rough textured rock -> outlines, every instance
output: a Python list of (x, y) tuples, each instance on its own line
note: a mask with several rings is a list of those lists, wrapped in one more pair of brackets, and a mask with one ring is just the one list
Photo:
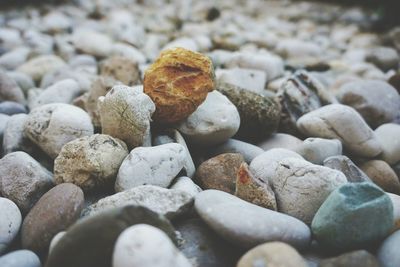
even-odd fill
[(379, 248), (377, 254), (377, 256), (382, 267), (396, 267), (400, 261), (400, 256), (398, 252), (398, 248), (400, 243), (400, 231), (397, 231), (385, 239)]
[(212, 63), (210, 59), (198, 53), (181, 48), (175, 48), (163, 51), (155, 62), (146, 70), (143, 83), (144, 85), (144, 92), (149, 95), (156, 105), (156, 111), (154, 115), (154, 119), (162, 123), (171, 123), (180, 121), (184, 119), (194, 112), (199, 105), (204, 101), (208, 93), (214, 89), (214, 76)]
[(83, 137), (72, 141), (64, 145), (54, 162), (54, 176), (56, 184), (67, 183), (73, 183), (85, 190), (91, 190), (108, 186), (114, 184), (117, 175), (120, 167), (128, 152), (126, 145), (120, 140), (107, 135), (99, 134)]
[(82, 190), (75, 185), (66, 183), (67, 184), (61, 184), (56, 186), (43, 195), (30, 211), (25, 218), (21, 229), (22, 243), (22, 247), (33, 251), (39, 254), (47, 252), (51, 239), (59, 232), (66, 229), (78, 219), (84, 203), (84, 196)]
[(143, 206), (159, 214), (161, 214), (171, 219), (187, 211), (193, 205), (193, 196), (181, 190), (173, 189), (167, 189), (151, 185), (144, 185), (142, 186), (138, 186), (122, 192), (101, 199), (84, 210), (84, 216), (90, 216), (97, 213), (114, 208), (117, 208), (129, 205)]
[(342, 154), (342, 145), (340, 141), (336, 139), (311, 138), (310, 138), (306, 138), (302, 144), (295, 148), (295, 151), (308, 161), (315, 164), (322, 165), (325, 159), (331, 156), (336, 156)]
[(195, 175), (195, 180), (201, 188), (206, 189), (215, 189), (224, 191), (233, 194), (235, 191), (236, 176), (240, 165), (244, 162), (244, 158), (241, 154), (233, 153), (227, 153), (225, 154), (221, 154), (206, 161), (201, 164), (197, 169)]
[(333, 156), (328, 158), (324, 160), (323, 165), (332, 169), (334, 169), (342, 172), (346, 177), (349, 182), (372, 182), (371, 179), (346, 156), (342, 155), (338, 155), (340, 156)]
[(395, 164), (400, 161), (400, 141), (398, 137), (400, 134), (400, 124), (389, 123), (388, 124), (384, 124), (377, 128), (375, 131), (377, 138), (381, 145), (382, 149), (382, 154), (380, 155), (382, 159), (391, 165)]
[(41, 106), (31, 111), (25, 124), (25, 128), (24, 133), (31, 141), (37, 145), (52, 158), (56, 158), (64, 145), (69, 142), (80, 137), (92, 135), (94, 131), (90, 118), (86, 112), (79, 108), (68, 104), (57, 103), (55, 104), (49, 104)]
[(384, 190), (391, 193), (400, 194), (400, 182), (398, 177), (394, 171), (385, 161), (379, 160), (371, 160), (363, 163), (360, 167), (373, 182)]
[(101, 121), (102, 133), (104, 134), (108, 134), (125, 142), (129, 148), (134, 148), (140, 146), (148, 146), (151, 144), (150, 129), (151, 116), (155, 110), (155, 106), (151, 99), (139, 89), (121, 85), (116, 85), (105, 96), (99, 98), (99, 109)]
[(100, 76), (109, 76), (116, 80), (121, 82), (126, 85), (131, 86), (135, 85), (140, 84), (140, 76), (138, 67), (137, 63), (130, 59), (120, 56), (114, 56), (107, 59), (100, 64)]
[[(22, 218), (21, 213), (16, 204), (9, 199), (0, 197), (0, 209), (2, 213), (0, 220), (0, 255), (6, 250), (8, 246), (14, 239), (17, 235), (19, 231), (22, 222)], [(5, 264), (0, 266), (6, 266)], [(0, 260), (1, 263), (1, 257)]]
[(32, 251), (26, 250), (17, 250), (12, 252), (11, 252), (1, 257), (0, 258), (0, 266), (15, 267), (42, 267), (39, 257), (34, 253)]
[(346, 253), (335, 257), (322, 260), (319, 264), (320, 267), (349, 267), (347, 266), (356, 267), (379, 267), (380, 265), (378, 261), (375, 257), (375, 256), (365, 250), (357, 250), (355, 251)]
[(331, 104), (310, 112), (299, 118), (297, 122), (297, 126), (301, 132), (308, 136), (312, 136), (331, 139), (338, 139), (342, 142), (343, 146), (351, 152), (360, 156), (369, 157), (373, 157), (379, 154), (382, 150), (374, 132), (369, 127), (360, 115), (351, 107), (339, 104)]
[(127, 157), (123, 161), (118, 173), (115, 185), (115, 190), (118, 192), (127, 190), (134, 187), (147, 184), (160, 186), (161, 187), (168, 187), (172, 181), (179, 173), (183, 169), (185, 164), (186, 152), (185, 148), (181, 145), (176, 143), (171, 143), (153, 147), (140, 147), (133, 149)]

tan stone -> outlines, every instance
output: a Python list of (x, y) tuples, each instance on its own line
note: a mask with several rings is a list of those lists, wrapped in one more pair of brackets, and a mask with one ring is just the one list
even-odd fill
[(396, 174), (392, 168), (384, 161), (380, 160), (370, 160), (361, 165), (360, 167), (367, 175), (371, 180), (385, 191), (391, 193), (400, 194), (400, 183), (398, 178)]
[(131, 86), (135, 85), (140, 84), (140, 75), (138, 65), (136, 62), (131, 59), (120, 56), (114, 56), (107, 59), (101, 63), (100, 68), (100, 76), (106, 76), (111, 77), (121, 82), (126, 85)]

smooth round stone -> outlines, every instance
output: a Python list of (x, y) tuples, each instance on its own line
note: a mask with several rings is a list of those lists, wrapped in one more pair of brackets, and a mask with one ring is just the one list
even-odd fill
[(39, 258), (36, 254), (31, 251), (27, 250), (18, 250), (11, 252), (1, 257), (0, 258), (0, 266), (9, 267), (42, 267), (42, 265)]
[(123, 161), (128, 154), (128, 150), (125, 144), (120, 140), (107, 135), (99, 134), (87, 136), (74, 140), (64, 145), (54, 162), (54, 179), (57, 184), (66, 183), (73, 183), (85, 190), (93, 190), (98, 188), (102, 188), (113, 185), (121, 165)]
[(188, 141), (190, 143), (203, 146), (210, 146), (224, 142), (234, 135), (235, 135), (239, 128), (240, 124), (240, 117), (237, 109), (229, 100), (226, 96), (217, 91), (213, 91), (208, 94), (204, 102), (187, 118), (178, 125), (177, 128)]
[(196, 184), (195, 184), (191, 178), (184, 176), (182, 176), (175, 179), (173, 184), (171, 185), (170, 189), (174, 189), (186, 192), (187, 193), (191, 196), (195, 197), (196, 195), (202, 191), (202, 189)]
[(400, 230), (398, 230), (385, 239), (378, 250), (377, 255), (379, 261), (382, 267), (395, 267), (399, 266), (400, 260), (400, 254), (398, 253), (398, 249), (400, 245)]
[(77, 29), (72, 36), (72, 40), (75, 47), (80, 51), (86, 54), (92, 55), (96, 57), (105, 57), (109, 55), (112, 49), (113, 40), (107, 35), (97, 32), (93, 30), (85, 29)]
[(328, 158), (324, 160), (323, 165), (326, 167), (340, 171), (344, 174), (349, 182), (372, 182), (370, 178), (346, 156), (342, 155), (338, 155), (340, 156), (333, 156)]
[(350, 252), (340, 255), (336, 257), (322, 260), (319, 264), (319, 267), (350, 267), (348, 266), (355, 267), (379, 267), (380, 265), (378, 261), (374, 255), (365, 250), (358, 250), (356, 251)]
[(379, 160), (372, 160), (364, 163), (360, 166), (361, 170), (365, 172), (368, 177), (377, 185), (387, 192), (395, 193), (396, 194), (400, 194), (400, 182), (398, 177), (394, 171), (385, 161)]
[(28, 114), (18, 114), (11, 116), (5, 127), (3, 135), (3, 155), (13, 152), (18, 151), (30, 151), (31, 146), (31, 142), (24, 135), (24, 125), (28, 117)]
[[(35, 87), (35, 85), (33, 79), (28, 75), (27, 74), (15, 71), (13, 71), (7, 73), (9, 77), (13, 79), (17, 84), (19, 86), (23, 93), (24, 95), (30, 89)], [(22, 104), (25, 104), (18, 101), (14, 100), (11, 100)]]
[(337, 96), (339, 102), (352, 107), (359, 112), (366, 122), (374, 128), (384, 123), (393, 121), (400, 112), (400, 96), (396, 90), (396, 89), (386, 82), (378, 80), (359, 80), (346, 83), (339, 89)]
[[(10, 200), (6, 198), (0, 197), (0, 208), (1, 212), (0, 223), (0, 255), (5, 251), (8, 246), (14, 239), (18, 233), (21, 225), (22, 219), (21, 213), (18, 208), (16, 204)], [(1, 257), (0, 260), (1, 263)]]
[(31, 51), (32, 50), (26, 47), (19, 47), (1, 55), (0, 58), (0, 66), (7, 70), (13, 70), (17, 68), (20, 65), (26, 62), (29, 55)]
[(195, 199), (195, 209), (206, 224), (222, 237), (241, 247), (250, 248), (263, 243), (273, 241), (281, 241), (289, 244), (299, 249), (305, 248), (309, 245), (311, 237), (310, 230), (307, 225), (297, 219), (287, 215), (251, 204), (225, 192), (214, 190), (207, 190), (198, 194)]
[(366, 61), (374, 64), (378, 67), (384, 71), (387, 71), (391, 69), (397, 69), (399, 65), (400, 58), (397, 52), (394, 48), (388, 47), (377, 47), (369, 50), (366, 56)]
[(37, 145), (52, 158), (56, 158), (64, 145), (69, 142), (80, 137), (92, 135), (94, 131), (89, 115), (86, 112), (79, 108), (71, 105), (60, 103), (56, 103), (54, 104), (47, 104), (34, 109), (29, 113), (28, 118), (25, 124), (25, 134), (31, 141)]
[(244, 158), (241, 154), (233, 153), (225, 153), (212, 158), (207, 160), (200, 165), (197, 169), (194, 177), (197, 184), (203, 189), (215, 189), (227, 192), (233, 194), (235, 191), (236, 176), (240, 165), (244, 162)]
[(61, 59), (61, 58), (55, 55), (40, 55), (29, 60), (20, 66), (18, 67), (17, 71), (24, 73), (30, 76), (36, 82), (40, 82), (43, 76), (48, 73), (63, 67), (67, 64)]
[(163, 216), (157, 214), (143, 207), (130, 206), (106, 211), (99, 214), (82, 219), (69, 228), (67, 232), (61, 237), (52, 250), (48, 257), (46, 267), (86, 267), (90, 266), (105, 267), (110, 267), (112, 263), (112, 256), (114, 245), (119, 235), (127, 228), (136, 224), (148, 224), (159, 228), (165, 232), (172, 240), (175, 240), (175, 234), (174, 229), (168, 220)]
[(128, 156), (123, 161), (119, 169), (115, 185), (115, 190), (118, 192), (127, 190), (134, 187), (147, 184), (160, 186), (161, 187), (168, 187), (172, 181), (184, 167), (187, 154), (186, 150), (182, 145), (175, 143), (170, 143), (153, 147), (138, 147), (132, 150)]
[(104, 134), (108, 134), (125, 142), (129, 148), (134, 148), (140, 146), (149, 146), (151, 143), (150, 128), (150, 123), (151, 117), (156, 108), (150, 97), (143, 93), (143, 91), (136, 87), (135, 88), (122, 85), (116, 85), (103, 97), (98, 98), (98, 104), (101, 122), (102, 132)]
[(301, 145), (295, 148), (295, 151), (308, 161), (315, 164), (322, 165), (325, 159), (332, 156), (342, 155), (342, 145), (340, 141), (336, 139), (311, 138), (306, 138)]
[(138, 67), (137, 62), (125, 57), (119, 56), (113, 56), (101, 62), (100, 67), (100, 76), (109, 76), (121, 82), (126, 85), (131, 86), (141, 84), (139, 71)]
[(90, 87), (92, 82), (97, 76), (91, 72), (85, 71), (78, 68), (73, 69), (73, 68), (69, 66), (65, 66), (59, 69), (49, 72), (45, 75), (43, 77), (40, 84), (40, 88), (47, 88), (56, 83), (57, 82), (67, 79), (71, 79), (76, 81), (83, 92), (87, 92)]
[(36, 160), (26, 153), (18, 151), (18, 152), (9, 153), (0, 160), (0, 170), (1, 176), (0, 191), (2, 196), (10, 199), (20, 208), (22, 213), (27, 213), (30, 209), (40, 198), (44, 194), (53, 186), (53, 180), (52, 173), (39, 164)]
[(307, 267), (306, 263), (300, 254), (294, 248), (289, 245), (282, 242), (269, 242), (264, 244), (256, 246), (243, 255), (238, 262), (237, 267), (246, 267), (263, 266), (278, 267), (282, 266), (289, 267)]
[(76, 55), (73, 57), (69, 59), (68, 64), (72, 69), (79, 69), (83, 71), (91, 72), (95, 74), (97, 74), (98, 69), (97, 68), (97, 62), (95, 57), (85, 54), (81, 54), (83, 55)]
[(22, 243), (22, 247), (33, 251), (39, 254), (47, 252), (51, 239), (59, 232), (66, 229), (71, 225), (79, 218), (84, 202), (84, 196), (82, 190), (73, 184), (65, 183), (56, 186), (43, 195), (30, 211), (25, 218), (21, 229)]
[(58, 233), (52, 238), (52, 239), (49, 246), (49, 253), (48, 251), (49, 255), (53, 249), (57, 243), (58, 243), (62, 236), (63, 237), (65, 235), (66, 231), (62, 231)]
[(220, 154), (229, 153), (238, 153), (242, 155), (247, 163), (249, 163), (256, 157), (264, 152), (264, 150), (255, 145), (238, 140), (234, 139), (230, 139), (225, 142), (215, 146), (211, 148), (210, 149), (209, 155), (213, 157), (216, 156)]
[(275, 148), (282, 148), (292, 150), (294, 151), (296, 147), (297, 147), (303, 144), (302, 140), (292, 135), (284, 133), (276, 133), (264, 141), (258, 144), (259, 147), (266, 151)]
[(362, 118), (359, 113), (352, 108), (351, 107), (339, 104), (331, 104), (312, 111), (299, 118), (297, 122), (297, 126), (302, 133), (308, 136), (311, 136), (330, 139), (337, 139), (341, 141), (344, 147), (354, 154), (365, 157), (373, 157), (382, 152), (381, 146), (375, 134)]
[(377, 138), (381, 145), (382, 149), (382, 153), (380, 157), (389, 164), (391, 165), (395, 164), (400, 161), (400, 141), (398, 137), (400, 134), (400, 124), (389, 123), (388, 124), (384, 124), (377, 128), (375, 131)]
[(150, 185), (142, 185), (101, 199), (96, 203), (91, 205), (85, 209), (84, 214), (86, 216), (90, 216), (106, 210), (122, 207), (129, 205), (143, 206), (159, 214), (161, 214), (171, 219), (189, 210), (192, 206), (194, 200), (192, 195), (181, 190), (171, 189), (166, 189), (161, 187)]
[(243, 253), (242, 250), (234, 246), (225, 240), (220, 238), (200, 219), (190, 219), (178, 223), (176, 228), (180, 235), (182, 242), (179, 242), (179, 248), (194, 266), (221, 267), (228, 267), (235, 266), (239, 256)]
[(326, 200), (319, 209), (314, 218), (311, 226), (313, 234), (320, 245), (327, 248), (343, 251), (353, 249), (364, 248), (386, 237), (390, 232), (394, 224), (393, 205), (386, 193), (372, 183), (348, 183), (335, 190)]
[(5, 72), (0, 70), (0, 100), (3, 101), (13, 101), (22, 104), (24, 104), (25, 100), (24, 94), (23, 92), (15, 80)]
[(267, 77), (265, 72), (259, 70), (240, 68), (233, 68), (231, 69), (217, 69), (215, 73), (217, 78), (218, 82), (227, 83), (253, 92), (262, 94), (264, 90), (265, 85), (267, 81)]
[(188, 260), (175, 246), (167, 235), (161, 230), (155, 227), (145, 224), (137, 224), (126, 229), (121, 233), (116, 242), (114, 247), (112, 265), (114, 267), (165, 267), (188, 267), (192, 266)]
[(388, 193), (387, 194), (390, 198), (393, 206), (394, 222), (393, 232), (400, 229), (400, 196), (396, 194)]
[(27, 113), (27, 110), (25, 106), (19, 103), (11, 101), (5, 101), (0, 103), (0, 113), (8, 115), (12, 115), (20, 113)]
[(4, 114), (0, 114), (0, 141), (2, 138), (7, 124), (10, 119), (10, 116)]

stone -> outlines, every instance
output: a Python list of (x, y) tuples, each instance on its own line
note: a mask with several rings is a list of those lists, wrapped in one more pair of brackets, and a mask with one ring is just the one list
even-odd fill
[(150, 127), (151, 117), (155, 110), (155, 106), (151, 99), (139, 89), (122, 85), (118, 85), (113, 87), (104, 97), (100, 97), (98, 102), (102, 131), (103, 134), (108, 134), (125, 142), (130, 149), (140, 146), (148, 146), (151, 144)]
[(144, 92), (149, 95), (156, 105), (156, 110), (153, 119), (161, 123), (171, 123), (178, 122), (186, 118), (195, 111), (198, 106), (206, 99), (207, 93), (214, 90), (214, 79), (213, 66), (211, 60), (199, 53), (190, 51), (183, 48), (175, 48), (164, 50), (156, 61), (146, 70), (143, 83), (144, 87)]
[(380, 265), (376, 257), (367, 251), (365, 250), (358, 250), (350, 252), (335, 257), (322, 260), (319, 264), (320, 267), (345, 267), (349, 266), (356, 267), (379, 267)]
[(178, 190), (183, 191), (193, 197), (194, 197), (203, 190), (199, 187), (199, 186), (195, 184), (191, 178), (184, 176), (182, 176), (175, 179), (173, 184), (171, 185), (170, 189), (174, 189)]
[(249, 167), (246, 163), (242, 163), (239, 168), (237, 174), (235, 196), (240, 198), (253, 204), (269, 209), (273, 210), (277, 210), (277, 205), (274, 191), (270, 188), (269, 184), (265, 182), (254, 177), (254, 175), (250, 172)]
[(13, 70), (15, 69), (22, 64), (27, 61), (28, 56), (31, 51), (29, 48), (25, 47), (19, 47), (1, 55), (0, 58), (0, 66), (7, 70)]
[(397, 70), (399, 64), (400, 58), (397, 52), (394, 48), (388, 47), (376, 47), (371, 49), (367, 52), (366, 59), (366, 61), (372, 63), (378, 67), (385, 72), (391, 69)]
[(12, 101), (5, 101), (0, 103), (0, 113), (8, 115), (12, 115), (22, 113), (27, 113), (27, 110), (25, 106), (19, 103)]
[(377, 185), (385, 191), (397, 194), (400, 194), (400, 182), (398, 177), (394, 171), (385, 161), (379, 160), (370, 160), (360, 165), (361, 170), (365, 172), (368, 177)]
[(1, 176), (0, 191), (1, 195), (13, 201), (20, 209), (23, 214), (26, 214), (31, 208), (40, 198), (44, 194), (54, 185), (52, 173), (39, 164), (38, 162), (25, 152), (19, 151), (10, 153), (3, 157), (0, 161), (0, 170)]
[(391, 165), (395, 164), (400, 161), (400, 142), (398, 138), (400, 131), (400, 125), (393, 123), (388, 123), (380, 126), (375, 130), (375, 133), (379, 142), (380, 142), (382, 149), (382, 153), (380, 157), (389, 164)]
[(234, 68), (230, 69), (216, 69), (216, 76), (219, 83), (226, 83), (257, 93), (262, 94), (264, 90), (265, 85), (267, 81), (267, 77), (265, 72), (259, 70), (239, 68)]
[[(147, 62), (147, 59), (143, 52), (134, 46), (126, 43), (115, 43), (112, 48), (111, 55), (116, 56), (121, 56), (125, 58), (127, 58), (139, 64), (143, 64)], [(156, 57), (159, 51), (157, 51), (155, 57)]]
[(266, 151), (275, 148), (282, 148), (295, 151), (295, 149), (303, 143), (300, 139), (292, 135), (284, 133), (275, 133), (264, 141), (261, 142), (257, 145), (261, 148)]
[(161, 187), (150, 185), (142, 185), (130, 189), (101, 199), (96, 203), (91, 205), (84, 210), (84, 216), (91, 216), (110, 209), (122, 207), (129, 205), (142, 206), (157, 213), (165, 216), (170, 219), (182, 214), (189, 210), (193, 203), (193, 196), (181, 190), (173, 189), (166, 189)]
[(28, 117), (28, 114), (17, 114), (12, 116), (11, 116), (6, 125), (4, 129), (3, 138), (3, 155), (13, 152), (18, 151), (30, 151), (31, 146), (31, 142), (24, 136), (24, 125)]
[(396, 89), (386, 82), (378, 80), (355, 80), (357, 81), (348, 82), (341, 86), (337, 94), (337, 97), (340, 103), (353, 107), (357, 111), (358, 111), (368, 124), (375, 128), (384, 123), (392, 122), (400, 112), (400, 96)]
[(105, 57), (109, 55), (112, 49), (113, 42), (109, 36), (105, 34), (93, 30), (87, 29), (78, 29), (74, 31), (72, 37), (72, 41), (77, 50), (84, 53), (97, 57)]
[(266, 242), (277, 241), (281, 241), (289, 244), (298, 249), (302, 249), (309, 246), (311, 235), (310, 230), (307, 225), (295, 218), (278, 212), (263, 208), (247, 202), (227, 193), (216, 190), (206, 190), (197, 195), (195, 199), (195, 209), (205, 223), (223, 238), (239, 246), (246, 248), (250, 248)]
[(252, 141), (262, 139), (271, 134), (278, 128), (280, 118), (281, 108), (278, 102), (274, 98), (255, 93), (229, 84), (219, 83), (217, 85), (217, 90), (226, 96), (237, 108), (240, 116), (240, 127), (237, 135), (240, 139)]
[[(14, 202), (6, 198), (0, 197), (0, 210), (2, 211), (2, 215), (0, 218), (0, 255), (4, 252), (17, 235), (19, 231), (22, 222), (22, 218), (20, 210)], [(0, 257), (0, 263), (2, 258)], [(5, 266), (4, 264), (0, 266)]]
[(322, 165), (324, 160), (332, 156), (342, 155), (342, 145), (340, 141), (336, 139), (311, 138), (310, 138), (306, 138), (301, 145), (295, 148), (295, 151), (305, 159), (310, 162), (315, 164)]
[(124, 207), (111, 210), (92, 216), (82, 219), (69, 228), (56, 244), (49, 255), (47, 260), (46, 267), (86, 267), (90, 266), (105, 267), (110, 267), (112, 263), (112, 256), (114, 245), (117, 239), (122, 232), (129, 227), (136, 224), (148, 224), (159, 228), (165, 232), (172, 240), (176, 240), (174, 229), (168, 220), (163, 216), (155, 213), (143, 207), (129, 206)]
[(66, 183), (72, 183), (87, 191), (103, 188), (113, 185), (121, 165), (123, 161), (128, 154), (128, 150), (125, 144), (120, 140), (107, 135), (99, 134), (87, 136), (71, 141), (64, 145), (54, 162), (54, 179), (57, 184)]
[(76, 55), (69, 59), (68, 64), (71, 69), (77, 69), (81, 71), (96, 74), (98, 73), (98, 69), (97, 62), (96, 58), (90, 55), (84, 54), (82, 55)]
[(311, 226), (313, 234), (319, 245), (330, 249), (344, 251), (354, 249), (364, 248), (375, 243), (380, 241), (388, 235), (393, 227), (394, 223), (393, 206), (390, 199), (383, 190), (372, 184), (363, 182), (365, 183), (348, 183), (333, 191), (319, 209), (314, 218)]
[[(28, 75), (27, 74), (15, 71), (13, 71), (7, 73), (9, 77), (13, 79), (17, 84), (20, 88), (22, 90), (23, 94), (26, 94), (27, 91), (35, 86), (34, 83), (33, 79)], [(11, 100), (22, 104), (24, 103), (15, 100)]]
[(273, 174), (269, 179), (270, 184), (275, 193), (278, 209), (279, 211), (299, 219), (308, 224), (310, 224), (315, 214), (331, 192), (342, 185), (347, 183), (347, 180), (343, 173), (329, 168), (312, 164), (302, 159), (292, 158), (288, 158), (278, 161), (275, 169), (272, 169)]
[(189, 143), (202, 146), (210, 146), (224, 142), (236, 134), (240, 125), (240, 117), (237, 109), (229, 100), (226, 96), (217, 91), (213, 91), (208, 94), (204, 102), (190, 115), (177, 126), (178, 129)]
[(288, 267), (308, 267), (305, 261), (299, 253), (291, 246), (282, 242), (269, 242), (257, 246), (253, 248), (244, 254), (240, 259), (236, 267), (268, 266), (275, 267), (283, 266)]
[(342, 155), (338, 155), (340, 156), (332, 156), (324, 160), (323, 165), (332, 169), (334, 169), (342, 172), (346, 177), (349, 182), (372, 182), (370, 178), (346, 156)]
[(40, 82), (43, 76), (48, 73), (63, 67), (67, 64), (59, 57), (55, 55), (42, 55), (33, 58), (24, 63), (17, 68), (17, 71), (24, 73), (30, 76), (36, 82)]
[(231, 138), (225, 142), (215, 146), (210, 149), (209, 156), (214, 157), (220, 154), (229, 153), (238, 153), (242, 155), (247, 163), (249, 163), (256, 157), (264, 152), (264, 150), (256, 146), (255, 145)]
[(155, 227), (145, 224), (137, 224), (126, 229), (121, 233), (116, 242), (113, 253), (112, 264), (113, 267), (124, 267), (137, 266), (150, 267), (154, 266), (177, 267), (190, 267), (192, 266), (188, 260), (175, 246), (166, 234), (161, 230)]
[(90, 87), (92, 82), (97, 76), (93, 73), (89, 71), (83, 70), (79, 68), (73, 68), (69, 66), (66, 66), (50, 72), (43, 76), (40, 85), (41, 88), (46, 88), (50, 86), (59, 81), (67, 79), (72, 79), (76, 81), (79, 85), (79, 86), (83, 93), (88, 91)]
[(25, 100), (24, 94), (23, 92), (15, 80), (5, 72), (0, 70), (0, 100), (3, 101), (13, 101), (22, 104), (24, 104)]
[(233, 153), (224, 153), (226, 154), (221, 154), (205, 161), (197, 169), (195, 175), (195, 180), (198, 185), (203, 189), (215, 189), (227, 192), (232, 194), (235, 192), (236, 176), (240, 166), (244, 160), (243, 156), (241, 154)]
[(62, 237), (65, 235), (66, 231), (62, 231), (58, 233), (52, 238), (52, 239), (49, 246), (49, 254), (50, 254), (54, 247), (59, 241), (61, 238)]
[(10, 119), (10, 116), (4, 114), (0, 114), (0, 141), (3, 137), (3, 135), (6, 128), (7, 124)]
[(95, 132), (89, 116), (86, 112), (79, 108), (68, 104), (58, 103), (47, 104), (34, 109), (29, 114), (24, 127), (24, 135), (37, 145), (52, 158), (56, 158), (64, 145), (71, 141), (84, 136), (90, 136)]
[(147, 184), (152, 185), (156, 185), (162, 187), (168, 187), (172, 181), (181, 171), (184, 167), (186, 155), (186, 150), (182, 145), (175, 143), (170, 143), (153, 147), (138, 147), (132, 150), (122, 163), (118, 173), (115, 185), (115, 191), (120, 192), (138, 186)]
[(33, 207), (24, 219), (21, 230), (22, 243), (22, 247), (33, 251), (39, 254), (43, 254), (47, 252), (52, 238), (59, 232), (66, 229), (71, 225), (79, 218), (84, 202), (84, 196), (82, 190), (73, 184), (65, 183), (56, 186), (43, 195)]
[(377, 254), (378, 260), (382, 267), (397, 267), (400, 261), (400, 256), (398, 252), (398, 248), (400, 243), (400, 230), (398, 230), (391, 235), (385, 239), (379, 248)]
[(71, 104), (74, 99), (82, 93), (81, 89), (79, 85), (75, 80), (71, 79), (67, 79), (56, 82), (44, 90), (37, 96), (30, 101), (28, 105), (31, 110), (35, 108), (46, 104), (55, 103), (60, 103)]
[(392, 230), (393, 231), (399, 230), (400, 228), (400, 196), (395, 194), (389, 193), (386, 194), (390, 197), (393, 206), (394, 222), (394, 226)]
[(265, 183), (269, 183), (269, 181), (274, 174), (275, 176), (275, 171), (278, 166), (279, 161), (287, 158), (291, 158), (304, 159), (300, 155), (293, 151), (287, 149), (279, 148), (274, 148), (276, 149), (271, 149), (261, 154), (252, 160), (250, 164), (250, 170), (255, 176), (257, 178), (265, 182)]
[(137, 85), (141, 83), (140, 79), (140, 75), (137, 62), (125, 57), (119, 56), (114, 56), (107, 59), (100, 64), (100, 76), (109, 76), (116, 80), (121, 82), (126, 85), (130, 86)]
[(31, 251), (27, 250), (18, 250), (11, 252), (1, 257), (0, 258), (0, 266), (15, 267), (42, 267), (42, 265), (39, 258), (36, 254)]
[(368, 157), (373, 157), (379, 154), (382, 150), (375, 134), (363, 119), (359, 113), (351, 107), (339, 104), (330, 104), (332, 105), (327, 105), (308, 113), (299, 118), (297, 122), (297, 126), (302, 133), (308, 136), (311, 136), (330, 139), (337, 139), (341, 141), (345, 149), (359, 156)]

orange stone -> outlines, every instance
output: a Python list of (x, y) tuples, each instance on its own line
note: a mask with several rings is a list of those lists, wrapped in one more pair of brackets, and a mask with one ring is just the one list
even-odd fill
[(161, 123), (171, 123), (178, 122), (186, 118), (195, 111), (200, 104), (204, 101), (208, 93), (214, 89), (214, 71), (212, 63), (210, 59), (202, 54), (181, 48), (176, 48), (163, 51), (158, 58), (146, 71), (144, 77), (144, 91), (152, 99), (156, 106), (156, 110), (152, 119)]

